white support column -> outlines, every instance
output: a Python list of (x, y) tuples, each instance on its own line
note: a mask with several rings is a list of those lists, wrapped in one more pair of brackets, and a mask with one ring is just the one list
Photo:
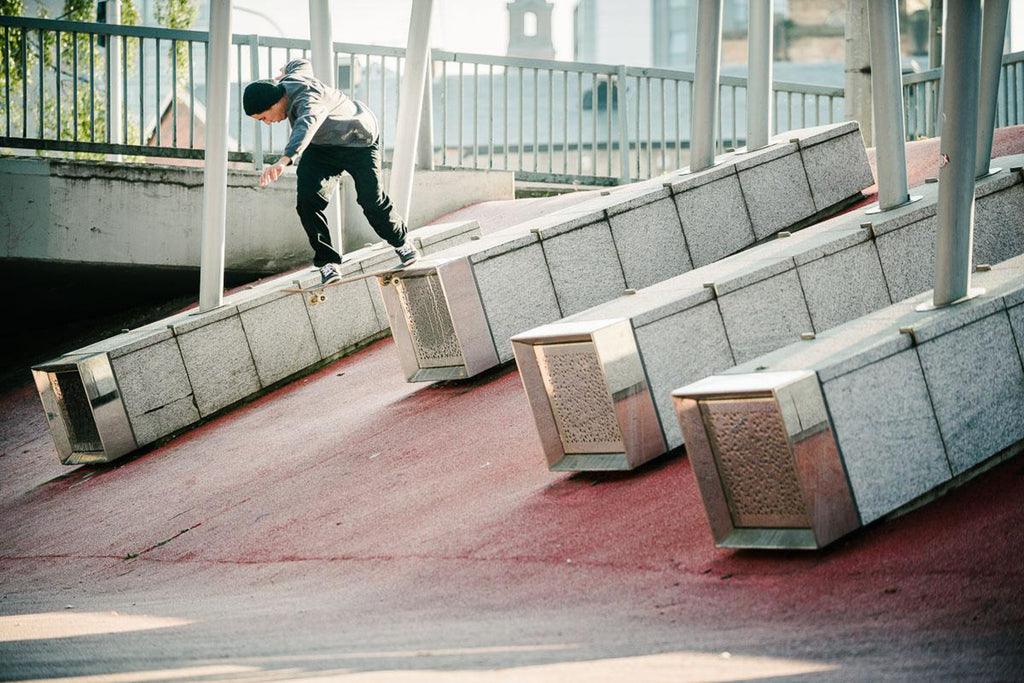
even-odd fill
[[(309, 0), (309, 20), (311, 47), (311, 61), (315, 77), (333, 89), (338, 86), (336, 82), (336, 67), (333, 50), (331, 9), (329, 0)], [(325, 213), (327, 217), (332, 244), (340, 255), (344, 255), (342, 208), (339, 188), (335, 189)]]
[(897, 0), (869, 0), (872, 104), (874, 135), (877, 163), (878, 187), (878, 207), (868, 212), (887, 211), (911, 202), (920, 197), (911, 198), (909, 194), (906, 161), (904, 116), (902, 78)]
[(770, 142), (772, 123), (773, 57), (773, 20), (774, 4), (773, 0), (750, 0), (749, 5), (748, 32), (748, 78), (746, 107), (747, 111), (747, 135), (746, 146), (748, 151), (766, 147)]
[(422, 107), (421, 111), (417, 152), (417, 168), (421, 170), (434, 170), (433, 129), (433, 100), (432, 96), (433, 76), (432, 60), (428, 57), (427, 67), (425, 73)]
[(224, 264), (227, 185), (229, 109), (229, 69), (231, 46), (231, 0), (222, 0), (210, 3), (209, 58), (205, 159), (203, 220), (202, 226), (200, 289), (200, 313), (217, 308), (222, 304)]
[[(108, 129), (110, 142), (114, 144), (124, 144), (122, 120), (123, 97), (122, 88), (122, 63), (121, 36), (109, 36), (110, 81), (107, 85), (109, 91), (108, 116)], [(121, 25), (121, 5), (120, 0), (108, 0), (106, 22), (112, 25)], [(121, 155), (112, 155), (112, 161), (121, 161)]]
[(983, 14), (980, 75), (979, 114), (977, 130), (977, 142), (975, 176), (979, 178), (999, 170), (990, 168), (993, 138), (997, 110), (998, 92), (1007, 20), (1009, 9), (1009, 0), (985, 0)]
[(872, 118), (872, 96), (870, 70), (870, 51), (868, 9), (868, 0), (847, 0), (846, 7), (845, 39), (844, 120), (858, 122), (864, 142), (869, 147), (874, 145)]
[(982, 12), (979, 0), (958, 0), (947, 5), (946, 46), (950, 51), (944, 58), (944, 74), (945, 84), (942, 103), (943, 135), (940, 142), (939, 190), (937, 208), (937, 230), (933, 306), (938, 307), (946, 306), (979, 293), (970, 289), (971, 258), (973, 241), (975, 170), (978, 111), (980, 45)]
[(407, 44), (405, 69), (402, 76), (401, 95), (389, 190), (388, 194), (400, 214), (408, 221), (410, 215), (413, 179), (419, 129), (419, 120), (422, 107), (423, 87), (430, 54), (429, 42), (433, 0), (412, 0), (412, 6)]
[(721, 38), (723, 18), (723, 0), (700, 0), (698, 8), (696, 56), (694, 80), (694, 99), (691, 128), (690, 172), (695, 172), (711, 167), (715, 162), (715, 128), (719, 95), (721, 52)]

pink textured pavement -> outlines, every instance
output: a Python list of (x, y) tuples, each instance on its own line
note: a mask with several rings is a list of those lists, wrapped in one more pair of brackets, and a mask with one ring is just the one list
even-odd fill
[[(679, 451), (633, 473), (565, 475), (547, 472), (517, 373), (508, 367), (467, 382), (425, 386), (405, 384), (391, 340), (385, 340), (136, 457), (106, 466), (67, 468), (59, 466), (32, 386), (0, 396), (0, 679), (122, 672), (138, 676), (174, 668), (185, 679), (214, 665), (244, 668), (220, 673), (231, 680), (289, 680), (329, 675), (344, 681), (593, 680), (625, 661), (631, 680), (736, 680), (778, 675), (779, 668), (794, 679), (884, 680), (1018, 679), (1024, 669), (1024, 463), (1017, 456), (925, 508), (867, 528), (818, 553), (732, 552), (713, 548), (688, 461)], [(26, 614), (110, 614), (188, 619), (188, 624), (157, 629), (12, 641), (3, 619)], [(802, 674), (808, 662), (829, 670)]]

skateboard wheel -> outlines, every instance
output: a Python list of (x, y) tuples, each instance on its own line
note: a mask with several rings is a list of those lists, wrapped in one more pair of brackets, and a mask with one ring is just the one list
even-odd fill
[(311, 296), (309, 300), (311, 305), (314, 305), (318, 303), (318, 298), (314, 295), (312, 296)]
[(326, 296), (322, 294), (319, 297), (319, 301), (322, 302), (326, 301)]

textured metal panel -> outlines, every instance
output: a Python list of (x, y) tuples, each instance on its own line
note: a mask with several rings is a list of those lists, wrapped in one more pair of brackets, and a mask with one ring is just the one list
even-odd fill
[(72, 452), (99, 453), (104, 450), (82, 379), (78, 370), (47, 373), (51, 388), (67, 432)]
[(537, 360), (565, 453), (616, 453), (624, 451), (623, 439), (610, 393), (593, 343), (574, 343), (536, 346)]
[(423, 276), (399, 278), (395, 282), (401, 300), (419, 367), (430, 368), (463, 365), (463, 356), (454, 328), (440, 279), (435, 271)]
[(779, 528), (810, 527), (810, 518), (798, 477), (786, 429), (775, 399), (703, 400), (701, 407), (733, 521), (736, 527), (764, 527)]

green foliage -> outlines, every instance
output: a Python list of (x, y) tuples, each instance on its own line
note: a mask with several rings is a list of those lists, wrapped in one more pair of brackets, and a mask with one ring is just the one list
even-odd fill
[(137, 7), (134, 0), (122, 0), (121, 5), (121, 25), (136, 26), (140, 23), (140, 18)]
[[(163, 26), (173, 29), (188, 29), (192, 27), (198, 16), (198, 8), (194, 0), (159, 0), (156, 6), (156, 19)], [(178, 43), (175, 52), (175, 56), (179, 77), (179, 84), (187, 81), (187, 72), (188, 64), (187, 45), (183, 43)]]
[(186, 29), (191, 28), (198, 16), (198, 8), (194, 0), (159, 0), (155, 12), (157, 21), (163, 26), (174, 29)]
[(23, 0), (0, 0), (0, 16), (22, 16), (24, 12), (24, 4)]

